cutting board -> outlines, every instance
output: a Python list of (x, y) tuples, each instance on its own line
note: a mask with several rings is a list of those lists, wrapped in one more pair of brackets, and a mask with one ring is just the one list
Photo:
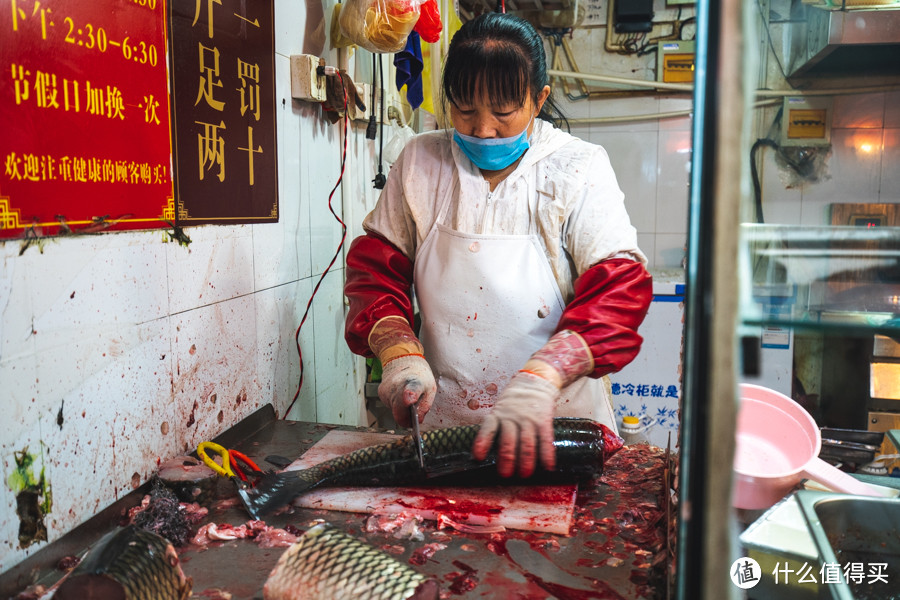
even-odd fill
[[(297, 497), (292, 504), (306, 508), (378, 514), (398, 514), (403, 512), (420, 516), (424, 519), (437, 520), (443, 515), (455, 522), (473, 526), (498, 525), (513, 529), (568, 535), (573, 519), (577, 485), (543, 486), (451, 487), (378, 487), (322, 488)], [(332, 430), (285, 470), (294, 470), (308, 468), (329, 459), (369, 446), (388, 443), (400, 437), (392, 434)]]

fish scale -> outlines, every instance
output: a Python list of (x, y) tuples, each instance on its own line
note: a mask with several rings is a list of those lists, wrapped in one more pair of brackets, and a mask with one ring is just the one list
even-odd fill
[[(494, 448), (485, 460), (476, 461), (470, 451), (479, 430), (478, 424), (429, 430), (423, 433), (425, 468), (420, 467), (412, 436), (406, 436), (390, 443), (366, 447), (306, 469), (266, 475), (255, 488), (246, 491), (245, 502), (253, 517), (257, 518), (288, 503), (298, 495), (323, 485), (378, 486), (436, 483), (435, 479), (455, 474), (490, 470), (496, 472), (496, 453)], [(588, 419), (570, 418), (556, 418), (553, 423), (556, 453), (556, 470), (528, 479), (536, 482), (551, 476), (570, 479), (587, 478), (601, 474), (605, 460), (622, 447), (622, 440), (606, 426)]]
[(265, 600), (290, 600), (302, 598), (308, 600), (405, 600), (411, 598), (436, 598), (438, 587), (436, 582), (394, 559), (384, 552), (340, 531), (326, 522), (311, 528), (294, 544), (283, 553), (267, 579), (263, 589)]
[(191, 596), (191, 580), (185, 577), (179, 566), (178, 556), (170, 542), (164, 538), (150, 531), (130, 525), (111, 532), (99, 540), (78, 566), (62, 581), (54, 596), (59, 600), (81, 600), (117, 598), (122, 597), (128, 600), (183, 600)]

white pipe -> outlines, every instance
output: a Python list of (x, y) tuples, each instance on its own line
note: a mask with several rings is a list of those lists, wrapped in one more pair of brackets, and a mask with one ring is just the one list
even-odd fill
[[(551, 77), (559, 77), (589, 80), (621, 85), (641, 87), (678, 92), (691, 93), (693, 89), (693, 84), (670, 83), (626, 78), (613, 76), (548, 69), (547, 73)], [(826, 96), (884, 92), (900, 90), (900, 85), (888, 85), (886, 86), (872, 86), (864, 87), (812, 90), (756, 90), (756, 96), (760, 98), (779, 98), (789, 96)]]
[[(587, 124), (620, 123), (625, 122), (641, 121), (682, 117), (689, 116), (693, 113), (693, 109), (686, 109), (684, 110), (674, 111), (637, 115), (628, 115), (609, 117), (575, 118), (567, 119), (567, 123), (576, 125)], [(753, 103), (753, 108), (758, 108), (770, 106), (775, 106), (780, 103), (775, 100), (765, 100)]]
[(689, 93), (693, 91), (693, 85), (689, 84), (669, 83), (626, 78), (602, 75), (582, 73), (552, 69), (548, 69), (547, 73), (551, 77), (562, 77), (604, 82), (630, 86), (645, 87), (653, 89), (662, 89)]

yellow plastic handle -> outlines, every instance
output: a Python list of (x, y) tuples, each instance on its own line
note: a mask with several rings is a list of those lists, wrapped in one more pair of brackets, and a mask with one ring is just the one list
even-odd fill
[[(230, 467), (227, 449), (220, 445), (209, 441), (204, 441), (198, 447), (197, 452), (203, 462), (221, 476), (232, 478), (236, 476)], [(219, 455), (222, 460), (222, 465), (219, 464), (207, 454), (207, 449)]]

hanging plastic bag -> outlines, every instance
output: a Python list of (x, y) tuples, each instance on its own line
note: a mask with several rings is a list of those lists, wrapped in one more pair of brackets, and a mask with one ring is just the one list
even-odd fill
[(339, 25), (340, 13), (343, 6), (340, 2), (334, 5), (330, 32), (331, 38), (331, 48), (333, 49), (354, 46), (354, 42), (345, 36)]
[(404, 48), (409, 34), (414, 28), (419, 17), (421, 0), (345, 0), (339, 16), (340, 27), (345, 36), (361, 47), (376, 53), (396, 53)]
[(383, 161), (389, 165), (393, 165), (399, 157), (400, 153), (406, 145), (415, 135), (412, 128), (401, 122), (399, 127), (395, 128), (395, 132), (392, 138), (384, 147), (382, 155)]
[(415, 26), (414, 30), (421, 36), (422, 40), (428, 43), (435, 43), (439, 40), (442, 29), (441, 17), (438, 6), (437, 0), (425, 0), (420, 7), (420, 16)]

